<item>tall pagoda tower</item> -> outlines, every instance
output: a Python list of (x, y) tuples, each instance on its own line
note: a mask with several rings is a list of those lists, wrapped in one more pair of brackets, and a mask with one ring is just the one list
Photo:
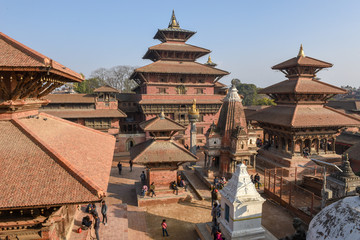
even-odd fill
[(348, 126), (355, 126), (360, 124), (359, 120), (324, 105), (330, 98), (336, 94), (345, 94), (345, 90), (328, 84), (321, 81), (316, 78), (316, 74), (322, 69), (332, 67), (332, 64), (305, 56), (302, 45), (297, 56), (272, 67), (275, 70), (279, 70), (286, 75), (288, 79), (268, 87), (260, 91), (260, 93), (267, 94), (275, 101), (277, 105), (262, 110), (251, 116), (251, 120), (257, 121), (264, 130), (264, 140), (267, 144), (266, 147), (259, 151), (257, 158), (257, 164), (263, 168), (284, 167), (296, 167), (299, 163), (305, 164), (310, 160), (304, 157), (305, 152), (325, 160), (333, 158), (340, 159), (339, 155), (335, 154), (335, 139), (341, 128)]
[(190, 134), (188, 114), (192, 104), (193, 99), (197, 99), (197, 105), (201, 114), (197, 126), (197, 140), (205, 142), (205, 133), (213, 121), (217, 119), (218, 113), (221, 106), (221, 100), (225, 91), (220, 90), (225, 86), (218, 82), (220, 78), (230, 73), (225, 71), (215, 68), (215, 64), (200, 64), (195, 60), (211, 52), (210, 50), (192, 45), (186, 43), (189, 38), (193, 36), (195, 32), (181, 28), (177, 20), (173, 11), (168, 28), (158, 30), (153, 38), (162, 42), (160, 44), (150, 47), (143, 58), (154, 62), (141, 68), (135, 70), (131, 77), (139, 85), (134, 91), (140, 95), (138, 103), (143, 114), (144, 121), (150, 119), (158, 115), (163, 107), (166, 116), (175, 121), (183, 125), (187, 126), (186, 131), (182, 131), (178, 137), (181, 138), (183, 143), (189, 143), (189, 138)]

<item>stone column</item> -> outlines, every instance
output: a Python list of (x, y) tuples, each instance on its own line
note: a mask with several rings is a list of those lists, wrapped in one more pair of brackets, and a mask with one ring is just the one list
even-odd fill
[[(192, 106), (189, 111), (188, 116), (191, 125), (190, 132), (190, 152), (195, 155), (196, 155), (197, 146), (196, 145), (196, 123), (199, 117), (199, 111), (196, 107), (196, 101), (194, 98)], [(193, 165), (196, 163), (192, 164)]]

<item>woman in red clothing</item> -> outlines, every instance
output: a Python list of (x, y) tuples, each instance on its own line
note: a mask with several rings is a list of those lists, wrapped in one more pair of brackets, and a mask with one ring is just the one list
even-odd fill
[(167, 231), (167, 226), (165, 218), (162, 222), (161, 227), (162, 225), (162, 229), (163, 237), (165, 236), (165, 232), (168, 237), (169, 235)]

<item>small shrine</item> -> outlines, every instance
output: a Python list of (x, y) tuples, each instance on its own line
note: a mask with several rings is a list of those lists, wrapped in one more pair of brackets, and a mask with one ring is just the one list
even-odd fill
[(206, 167), (211, 167), (214, 171), (218, 171), (222, 175), (231, 175), (235, 170), (237, 164), (243, 161), (246, 165), (255, 167), (255, 156), (257, 148), (256, 145), (256, 135), (255, 131), (246, 121), (242, 103), (242, 98), (239, 94), (233, 81), (226, 97), (224, 98), (217, 124), (213, 123), (206, 134), (207, 140), (205, 148)]
[(197, 157), (182, 146), (176, 143), (172, 138), (179, 131), (183, 131), (185, 127), (169, 118), (165, 117), (164, 112), (161, 112), (160, 115), (147, 121), (140, 123), (140, 127), (151, 136), (151, 139), (136, 145), (130, 149), (131, 162), (138, 164), (146, 165), (147, 184), (149, 185), (154, 182), (156, 187), (157, 195), (161, 195), (161, 193), (168, 194), (170, 187), (170, 183), (177, 180), (178, 169), (181, 164), (188, 162), (195, 162), (199, 159)]
[(226, 239), (236, 240), (237, 239), (265, 239), (266, 231), (261, 225), (262, 213), (262, 206), (265, 201), (260, 195), (255, 188), (255, 186), (251, 180), (245, 164), (240, 163), (240, 164), (236, 166), (236, 170), (227, 184), (220, 192), (221, 196), (221, 208), (220, 227)]
[(348, 158), (348, 154), (344, 154), (342, 158), (342, 164), (339, 168), (343, 171), (342, 172), (338, 171), (334, 172), (334, 173), (327, 177), (326, 181), (327, 185), (327, 188), (331, 190), (332, 192), (332, 197), (335, 198), (340, 198), (348, 196), (355, 195), (356, 193), (356, 188), (360, 186), (360, 177), (355, 175), (350, 165), (349, 159)]

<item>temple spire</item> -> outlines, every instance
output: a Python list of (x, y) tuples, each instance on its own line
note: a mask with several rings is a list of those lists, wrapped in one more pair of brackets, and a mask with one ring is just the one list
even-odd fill
[(217, 64), (216, 65), (213, 61), (212, 63), (211, 57), (209, 54), (208, 60), (205, 64), (211, 67), (215, 67)]
[(168, 27), (169, 28), (176, 28), (176, 29), (180, 28), (179, 22), (177, 20), (173, 9), (172, 14)]
[(302, 44), (301, 44), (299, 52), (297, 57), (305, 57), (305, 55)]

